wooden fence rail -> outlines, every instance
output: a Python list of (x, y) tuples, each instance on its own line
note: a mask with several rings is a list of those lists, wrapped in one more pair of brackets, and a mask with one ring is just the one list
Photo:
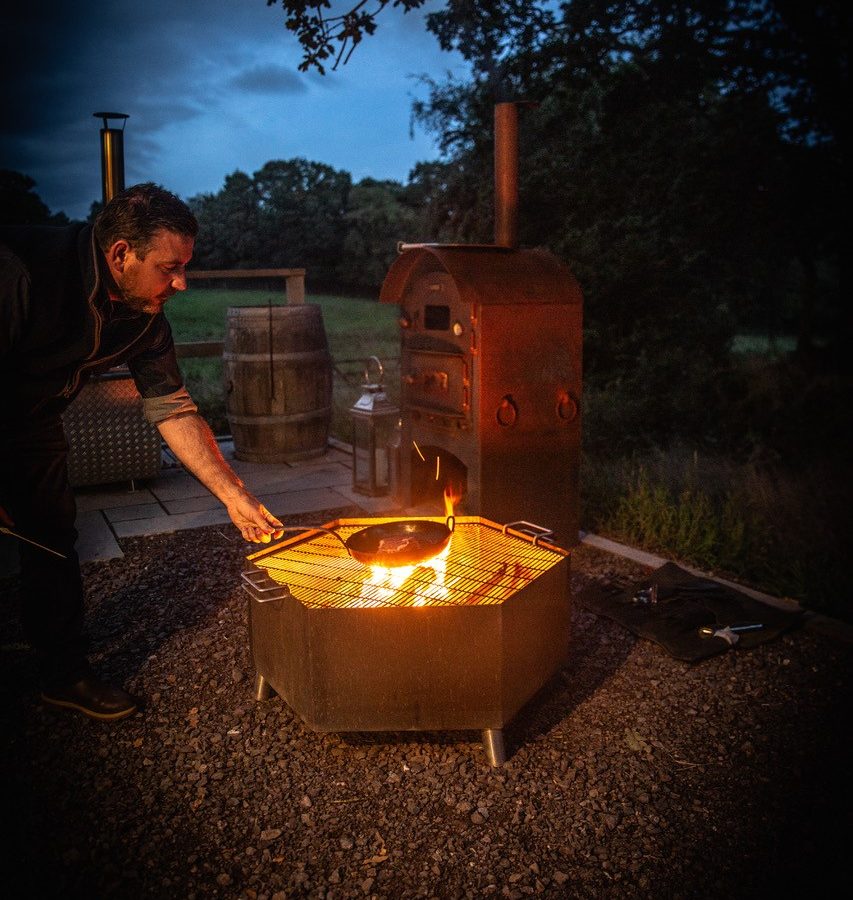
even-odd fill
[(300, 304), (305, 302), (305, 269), (240, 269), (187, 271), (186, 276), (190, 280), (265, 278), (283, 278), (285, 282), (285, 296), (288, 304)]

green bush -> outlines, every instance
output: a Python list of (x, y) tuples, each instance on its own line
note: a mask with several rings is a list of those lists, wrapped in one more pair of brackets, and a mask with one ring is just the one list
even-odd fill
[(846, 619), (853, 618), (848, 599), (851, 580), (845, 561), (852, 495), (844, 467), (824, 462), (798, 471), (702, 456), (680, 445), (624, 458), (585, 458), (582, 476), (585, 528), (696, 567), (730, 577), (769, 593), (794, 598), (807, 606)]

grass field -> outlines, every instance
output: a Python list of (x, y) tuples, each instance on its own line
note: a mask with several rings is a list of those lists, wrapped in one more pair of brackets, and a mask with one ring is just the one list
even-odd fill
[(793, 352), (796, 348), (797, 341), (795, 335), (786, 335), (772, 336), (761, 334), (739, 334), (734, 337), (731, 347), (732, 354), (736, 356), (753, 355), (774, 358), (780, 357)]
[[(389, 397), (396, 401), (398, 397), (399, 343), (396, 305), (381, 304), (378, 300), (327, 295), (310, 295), (305, 302), (320, 306), (334, 368), (332, 435), (341, 440), (349, 441), (349, 421), (346, 411), (358, 397), (364, 363), (369, 356), (376, 356), (382, 361), (386, 371), (385, 381)], [(193, 287), (171, 301), (167, 309), (176, 342), (224, 341), (227, 327), (228, 307), (280, 305), (284, 304), (283, 291), (243, 289), (237, 290)], [(224, 396), (222, 360), (207, 358), (185, 358), (180, 361), (188, 389), (216, 434), (228, 433)]]

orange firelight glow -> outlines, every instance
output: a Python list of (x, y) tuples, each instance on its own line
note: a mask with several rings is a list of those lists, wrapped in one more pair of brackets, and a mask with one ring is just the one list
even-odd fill
[[(364, 581), (358, 604), (365, 607), (388, 605), (417, 569), (432, 569), (433, 579), (428, 585), (421, 584), (409, 595), (414, 598), (407, 605), (422, 606), (446, 600), (449, 594), (445, 582), (448, 557), (452, 543), (452, 536), (450, 541), (442, 551), (435, 556), (415, 565), (389, 567), (374, 565), (370, 567), (370, 576)], [(443, 497), (445, 515), (446, 519), (453, 519), (455, 506), (461, 498), (460, 490), (452, 485), (446, 485)]]

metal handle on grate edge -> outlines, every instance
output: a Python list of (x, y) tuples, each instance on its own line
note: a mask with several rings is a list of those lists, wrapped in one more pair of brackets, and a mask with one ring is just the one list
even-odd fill
[(546, 539), (550, 540), (554, 538), (554, 534), (553, 530), (522, 520), (513, 522), (503, 525), (503, 534), (506, 535), (508, 528), (515, 528), (516, 530), (533, 538), (533, 545), (538, 546), (539, 539)]
[[(290, 595), (289, 586), (273, 581), (264, 570), (255, 568), (240, 573), (240, 577), (246, 584), (240, 585), (242, 589), (249, 594), (251, 598), (260, 603), (264, 603), (282, 599)], [(269, 582), (269, 586), (262, 586), (265, 582)], [(269, 596), (258, 596), (265, 593)]]

